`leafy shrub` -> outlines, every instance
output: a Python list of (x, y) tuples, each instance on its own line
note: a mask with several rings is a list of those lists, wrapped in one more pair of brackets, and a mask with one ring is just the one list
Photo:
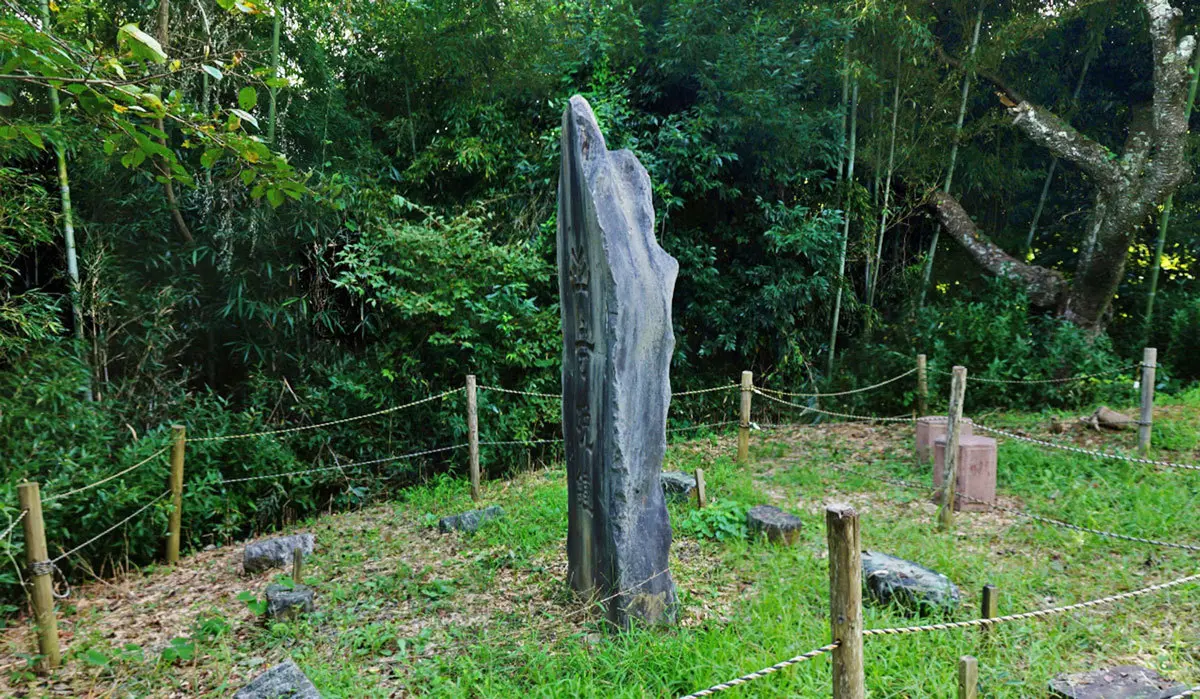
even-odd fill
[(705, 538), (720, 541), (745, 538), (748, 534), (746, 519), (747, 507), (734, 501), (714, 499), (708, 506), (690, 511), (676, 522), (675, 526), (681, 533), (699, 538)]
[(1176, 378), (1187, 380), (1200, 379), (1200, 363), (1197, 359), (1200, 355), (1200, 298), (1193, 298), (1180, 305), (1171, 316), (1170, 327), (1169, 344), (1163, 358), (1174, 370)]

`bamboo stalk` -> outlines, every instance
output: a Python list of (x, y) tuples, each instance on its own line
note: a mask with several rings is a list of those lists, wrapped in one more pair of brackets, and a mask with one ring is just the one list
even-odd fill
[(894, 170), (896, 136), (899, 108), (900, 86), (900, 67), (902, 63), (902, 47), (897, 48), (897, 71), (894, 82), (889, 151), (880, 218), (880, 223), (876, 243), (875, 260), (867, 290), (867, 308), (873, 308), (882, 261), (883, 244), (888, 222), (892, 179)]
[[(972, 61), (977, 49), (982, 22), (984, 5), (981, 1), (978, 11), (971, 44), (968, 55), (968, 69), (964, 75), (961, 90), (960, 107), (951, 150), (950, 160), (943, 188), (944, 192), (949, 193), (952, 185), (962, 130), (969, 97), (970, 85), (973, 75)], [(929, 286), (940, 233), (940, 226), (935, 226), (924, 271), (918, 307), (924, 307)]]
[(839, 259), (839, 269), (837, 279), (837, 288), (830, 334), (830, 346), (827, 367), (827, 377), (832, 378), (835, 359), (838, 330), (843, 292), (846, 285), (845, 270), (851, 221), (850, 209), (855, 165), (857, 132), (857, 110), (859, 91), (858, 80), (853, 80), (850, 114), (850, 138), (847, 174), (844, 188), (843, 211), (845, 217)]

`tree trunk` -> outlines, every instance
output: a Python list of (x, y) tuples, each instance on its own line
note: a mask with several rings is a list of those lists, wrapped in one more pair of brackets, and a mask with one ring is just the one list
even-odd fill
[[(1163, 253), (1173, 206), (1173, 194), (1167, 198), (1162, 211), (1152, 267), (1144, 319), (1144, 336), (1148, 341), (1150, 331), (1161, 266), (1161, 261)], [(1189, 124), (1200, 80), (1200, 50), (1193, 50), (1194, 58), (1192, 77), (1187, 100), (1184, 119), (1185, 124)]]
[[(964, 75), (961, 90), (960, 107), (953, 140), (949, 164), (943, 189), (944, 192), (949, 193), (952, 185), (961, 135), (969, 97), (970, 85), (974, 72), (970, 64), (976, 52), (982, 23), (984, 5), (981, 0), (978, 11), (968, 55), (967, 70)], [(918, 307), (924, 306), (929, 285), (931, 281), (932, 271), (939, 239), (939, 229), (935, 228), (928, 255), (919, 298)]]
[[(274, 13), (271, 58), (271, 79), (279, 78), (279, 67), (281, 20), (281, 8), (276, 5)], [(267, 142), (273, 150), (276, 146), (275, 134), (276, 130), (276, 118), (277, 96), (278, 89), (272, 85), (269, 89), (268, 123)]]

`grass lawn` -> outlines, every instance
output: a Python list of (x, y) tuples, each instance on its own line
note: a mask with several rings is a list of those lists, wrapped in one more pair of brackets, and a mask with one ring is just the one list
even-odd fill
[[(239, 577), (240, 545), (190, 555), (176, 569), (150, 568), (78, 588), (59, 610), (67, 667), (44, 679), (29, 672), (33, 635), (28, 619), (16, 620), (0, 636), (0, 695), (69, 696), (224, 697), (282, 658), (293, 657), (326, 697), (665, 697), (682, 695), (828, 643), (828, 588), (823, 511), (829, 501), (850, 502), (861, 513), (863, 546), (913, 560), (950, 576), (965, 598), (954, 619), (976, 618), (983, 584), (998, 586), (1001, 614), (1074, 603), (1200, 572), (1200, 561), (1189, 552), (1118, 541), (1039, 524), (1001, 512), (959, 515), (955, 532), (940, 533), (927, 494), (836, 471), (829, 465), (846, 465), (870, 474), (928, 483), (931, 474), (913, 464), (911, 425), (837, 424), (755, 432), (749, 466), (736, 466), (734, 432), (697, 437), (671, 445), (666, 469), (705, 469), (709, 496), (717, 501), (701, 522), (690, 505), (671, 505), (675, 534), (671, 563), (681, 602), (677, 627), (606, 634), (594, 609), (583, 605), (565, 590), (566, 478), (561, 466), (486, 483), (485, 503), (503, 505), (508, 516), (471, 536), (437, 533), (436, 517), (472, 508), (465, 481), (444, 478), (408, 491), (398, 500), (298, 523), (290, 531), (313, 531), (318, 541), (303, 581), (317, 590), (317, 611), (298, 621), (263, 625), (247, 602), (283, 573)], [(1200, 684), (1200, 590), (1184, 586), (1114, 605), (1000, 626), (987, 637), (974, 629), (866, 639), (866, 685), (870, 697), (954, 697), (957, 658), (968, 653), (979, 659), (981, 697), (1044, 697), (1047, 679), (1058, 673), (1125, 663), (1143, 664), (1184, 683)], [(1200, 543), (1200, 520), (1195, 515), (1200, 473), (1091, 458), (1014, 442), (1001, 442), (999, 482), (1002, 504), (1090, 527), (1175, 542)], [(1161, 403), (1155, 426), (1156, 458), (1200, 462), (1200, 391)], [(829, 696), (829, 661), (827, 655), (725, 693), (729, 697)], [(774, 504), (802, 516), (806, 527), (795, 547), (781, 547), (735, 535), (743, 510), (755, 504)], [(1135, 433), (1049, 433), (1049, 413), (973, 415), (983, 424), (1090, 447), (1132, 449)], [(893, 609), (865, 608), (866, 628), (916, 624)], [(719, 540), (699, 536), (702, 525), (735, 532)]]

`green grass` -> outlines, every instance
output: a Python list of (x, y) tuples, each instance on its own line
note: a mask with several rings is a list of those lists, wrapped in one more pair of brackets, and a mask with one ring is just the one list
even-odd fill
[[(296, 528), (316, 532), (319, 544), (303, 581), (318, 590), (318, 611), (298, 621), (263, 626), (233, 595), (242, 590), (261, 591), (271, 576), (242, 580), (227, 595), (203, 598), (183, 618), (194, 658), (165, 662), (159, 647), (120, 648), (102, 632), (106, 611), (91, 605), (68, 616), (70, 667), (48, 682), (29, 680), (11, 642), (0, 653), (9, 669), (3, 689), (44, 691), (58, 681), (78, 692), (112, 688), (117, 696), (225, 696), (265, 667), (291, 656), (327, 697), (385, 697), (397, 692), (443, 697), (633, 697), (682, 695), (822, 645), (828, 641), (828, 584), (823, 522), (823, 503), (848, 500), (860, 511), (864, 546), (893, 553), (944, 572), (960, 586), (965, 600), (954, 619), (976, 618), (982, 585), (998, 586), (1002, 614), (1073, 603), (1196, 573), (1196, 556), (1054, 528), (1001, 514), (959, 514), (956, 532), (939, 532), (934, 507), (923, 494), (836, 471), (829, 464), (843, 464), (874, 474), (927, 483), (929, 470), (913, 464), (910, 427), (841, 426), (754, 434), (750, 465), (733, 464), (731, 432), (673, 443), (666, 469), (705, 469), (710, 497), (740, 508), (770, 502), (797, 513), (806, 523), (799, 543), (788, 548), (734, 538), (715, 541), (677, 533), (671, 569), (682, 601), (679, 626), (611, 634), (564, 589), (565, 477), (561, 468), (523, 474), (512, 481), (487, 483), (486, 501), (503, 505), (508, 515), (471, 536), (437, 534), (435, 516), (473, 507), (465, 483), (447, 477), (408, 491), (397, 501), (302, 523)], [(867, 639), (866, 682), (870, 697), (954, 697), (957, 658), (968, 653), (979, 658), (982, 697), (1043, 696), (1046, 680), (1058, 673), (1129, 662), (1148, 665), (1182, 682), (1199, 683), (1197, 588), (1186, 586), (1101, 609), (1003, 625), (986, 637), (974, 629)], [(1200, 542), (1200, 520), (1195, 516), (1200, 475), (1049, 451), (1018, 442), (1001, 445), (999, 484), (1005, 503), (1086, 526), (1172, 541)], [(1157, 457), (1194, 463), (1200, 399), (1189, 395), (1163, 401), (1165, 415), (1156, 422)], [(829, 694), (829, 659), (824, 656), (724, 694), (731, 697), (824, 696)], [(1003, 414), (980, 420), (1003, 428), (1034, 429), (1049, 415)], [(865, 608), (867, 628), (914, 624), (894, 609)], [(1131, 435), (1084, 437), (1129, 448)], [(689, 504), (673, 504), (670, 513), (677, 523), (689, 516)], [(143, 579), (187, 574), (188, 561), (177, 571), (159, 570)]]

